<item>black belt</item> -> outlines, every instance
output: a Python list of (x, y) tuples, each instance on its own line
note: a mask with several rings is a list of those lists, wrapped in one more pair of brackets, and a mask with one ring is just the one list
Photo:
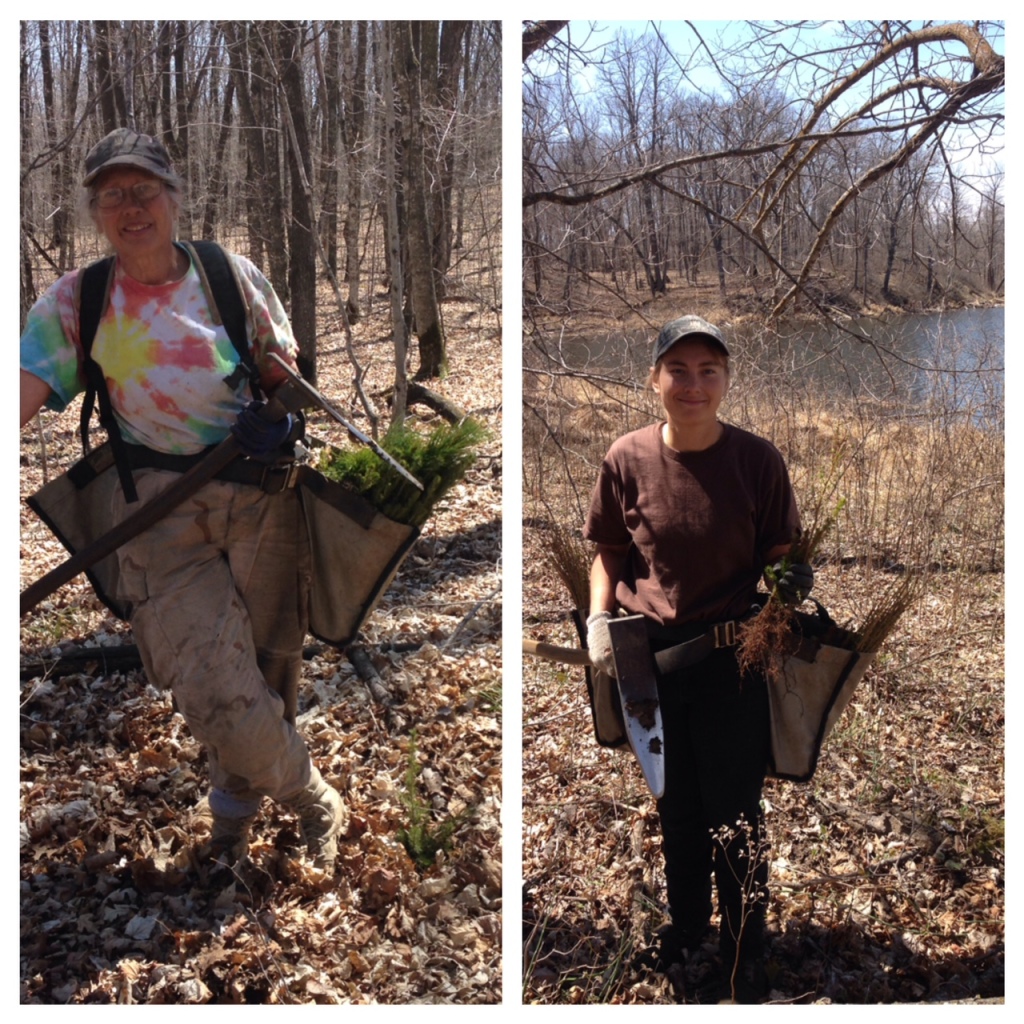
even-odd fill
[(669, 675), (702, 660), (719, 648), (736, 646), (738, 642), (737, 631), (738, 619), (725, 622), (713, 624), (708, 631), (694, 639), (662, 650), (653, 655), (659, 674)]
[[(738, 627), (760, 611), (763, 604), (759, 601), (753, 605), (748, 613), (737, 619), (706, 625), (700, 634), (684, 642), (662, 649), (653, 655), (659, 674), (668, 675), (697, 663), (718, 649), (736, 646), (739, 642)], [(662, 627), (649, 621), (649, 632), (653, 639), (669, 639), (674, 627)], [(677, 627), (691, 630), (700, 626), (692, 625), (686, 627)]]
[[(292, 460), (268, 464), (245, 458), (239, 458), (232, 461), (215, 475), (214, 479), (257, 486), (267, 494), (275, 494), (296, 485), (301, 467)], [(127, 445), (131, 469), (151, 468), (181, 473), (186, 472), (205, 458), (216, 446), (211, 446), (198, 453), (186, 455), (163, 453), (138, 444)]]

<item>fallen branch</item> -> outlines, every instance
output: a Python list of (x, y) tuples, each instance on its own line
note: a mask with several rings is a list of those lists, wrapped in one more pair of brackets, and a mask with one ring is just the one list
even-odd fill
[[(108, 646), (73, 646), (61, 651), (58, 658), (35, 657), (22, 663), (19, 677), (24, 681), (43, 675), (56, 678), (89, 671), (89, 665), (102, 664), (101, 676), (117, 671), (123, 672), (141, 669), (143, 665), (137, 646), (133, 644), (117, 644)], [(323, 645), (313, 644), (303, 648), (303, 659), (308, 660), (324, 652)]]
[(374, 700), (387, 707), (391, 707), (393, 703), (391, 696), (381, 679), (365, 649), (358, 645), (350, 645), (345, 651), (357, 674), (366, 684)]
[(451, 423), (456, 424), (464, 420), (468, 414), (452, 402), (434, 391), (418, 383), (409, 382), (407, 400), (409, 405), (416, 404), (422, 404), (427, 406)]
[(463, 617), (449, 637), (444, 640), (440, 649), (444, 650), (452, 644), (463, 628), (474, 616), (480, 607), (494, 599), (500, 592), (500, 587), (493, 590), (485, 597), (476, 602)]
[(25, 681), (41, 675), (48, 675), (51, 679), (88, 671), (90, 665), (102, 665), (102, 675), (117, 671), (124, 672), (142, 668), (142, 663), (137, 646), (131, 644), (103, 647), (75, 647), (62, 651), (57, 659), (40, 657), (21, 663), (20, 678)]

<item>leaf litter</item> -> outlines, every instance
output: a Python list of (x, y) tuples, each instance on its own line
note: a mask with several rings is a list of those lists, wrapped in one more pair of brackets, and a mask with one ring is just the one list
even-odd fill
[[(1005, 855), (1004, 835), (1003, 584), (1002, 573), (951, 573), (934, 576), (933, 588), (899, 622), (826, 743), (815, 778), (805, 786), (769, 779), (763, 793), (771, 847), (769, 934), (765, 961), (772, 1003), (1002, 1002), (1004, 990)], [(523, 1000), (535, 1004), (693, 1004), (714, 963), (718, 942), (708, 942), (693, 960), (660, 973), (651, 966), (652, 945), (667, 919), (657, 809), (631, 754), (596, 745), (582, 670), (531, 659), (524, 667), (523, 856)], [(547, 534), (528, 525), (524, 533), (524, 625), (527, 636), (563, 646), (579, 646), (564, 590), (545, 551)], [(886, 584), (883, 573), (856, 564), (817, 567), (815, 593), (842, 623)]]

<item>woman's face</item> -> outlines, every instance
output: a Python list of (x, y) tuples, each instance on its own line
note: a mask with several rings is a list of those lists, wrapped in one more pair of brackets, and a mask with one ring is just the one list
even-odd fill
[(652, 385), (661, 400), (668, 418), (673, 424), (681, 428), (704, 425), (715, 421), (720, 403), (728, 390), (729, 376), (723, 356), (712, 346), (697, 338), (678, 341), (662, 358), (653, 374)]
[(94, 202), (92, 208), (98, 226), (118, 254), (124, 259), (143, 258), (158, 253), (173, 243), (177, 210), (166, 184), (155, 198), (140, 202), (131, 192), (132, 187), (141, 182), (159, 182), (157, 178), (143, 170), (129, 167), (115, 168), (101, 175), (94, 188), (94, 194), (113, 188), (123, 189), (124, 197), (120, 205), (112, 208), (103, 208)]

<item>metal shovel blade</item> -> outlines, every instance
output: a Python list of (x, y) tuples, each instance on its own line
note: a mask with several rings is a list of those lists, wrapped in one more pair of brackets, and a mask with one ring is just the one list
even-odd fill
[(664, 737), (654, 664), (643, 615), (636, 615), (611, 619), (608, 623), (624, 720), (629, 741), (651, 793), (657, 798), (663, 797), (665, 788)]

